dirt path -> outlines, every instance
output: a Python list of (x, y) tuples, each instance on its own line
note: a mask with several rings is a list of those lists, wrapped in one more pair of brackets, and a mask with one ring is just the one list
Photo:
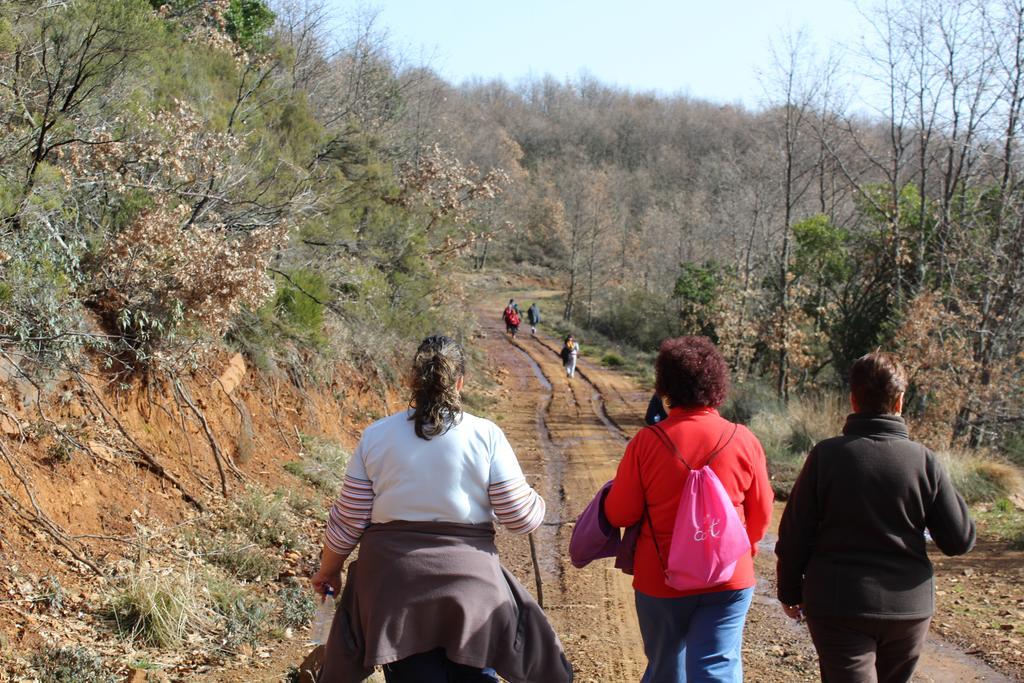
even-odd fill
[[(641, 426), (649, 395), (629, 377), (604, 369), (581, 357), (575, 379), (566, 378), (558, 354), (560, 341), (546, 336), (530, 337), (527, 326), (514, 343), (509, 340), (496, 313), (504, 302), (481, 302), (478, 312), (483, 334), (479, 341), (485, 353), (488, 369), (498, 382), (497, 397), (487, 413), (505, 430), (532, 485), (540, 491), (549, 505), (545, 524), (534, 534), (541, 569), (544, 605), (575, 668), (579, 683), (626, 683), (639, 681), (645, 666), (629, 578), (614, 569), (609, 561), (596, 562), (582, 571), (571, 567), (566, 552), (573, 520), (600, 485), (612, 478), (627, 441)], [(760, 578), (748, 619), (744, 645), (745, 680), (775, 683), (818, 680), (816, 658), (805, 627), (784, 618), (774, 597), (774, 535), (764, 539), (756, 563)], [(914, 681), (926, 682), (1011, 681), (976, 658), (963, 653), (937, 636), (931, 639)], [(264, 660), (240, 664), (231, 671), (212, 672), (198, 680), (239, 682), (280, 680), (284, 669), (300, 660), (308, 648), (293, 640), (278, 643)], [(499, 531), (498, 542), (503, 562), (536, 594), (528, 539)], [(776, 521), (783, 505), (776, 504)], [(941, 612), (935, 622), (944, 622)]]
[[(597, 366), (581, 358), (575, 379), (567, 379), (557, 354), (559, 341), (542, 335), (531, 337), (527, 328), (511, 342), (493, 311), (501, 309), (499, 301), (480, 311), (488, 362), (496, 367), (501, 389), (498, 403), (491, 411), (516, 449), (527, 475), (549, 503), (546, 524), (535, 534), (543, 580), (544, 604), (576, 669), (579, 681), (619, 682), (639, 681), (645, 665), (629, 580), (604, 560), (578, 571), (568, 563), (567, 548), (572, 522), (599, 486), (612, 477), (626, 442), (641, 426), (649, 394), (626, 377)], [(805, 627), (785, 619), (774, 598), (772, 536), (763, 541), (757, 563), (760, 578), (748, 623), (744, 646), (745, 680), (785, 682), (818, 679), (816, 658)], [(914, 681), (1013, 681), (934, 635), (929, 642)], [(528, 587), (535, 588), (526, 540), (501, 533), (498, 543), (504, 560)]]

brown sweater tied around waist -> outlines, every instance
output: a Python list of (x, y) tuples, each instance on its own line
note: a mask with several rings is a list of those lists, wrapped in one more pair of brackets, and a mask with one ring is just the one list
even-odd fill
[(398, 521), (369, 526), (361, 539), (358, 560), (349, 565), (345, 585), (327, 644), (320, 683), (355, 683), (369, 677), (374, 666), (392, 662), (441, 647), (449, 660), (477, 668), (491, 667), (511, 683), (570, 683), (574, 675), (555, 632), (532, 596), (499, 564), (492, 525)]

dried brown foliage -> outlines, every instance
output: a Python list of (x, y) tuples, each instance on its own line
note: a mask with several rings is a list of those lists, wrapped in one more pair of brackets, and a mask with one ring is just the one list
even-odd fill
[(907, 369), (912, 389), (917, 398), (916, 405), (908, 406), (908, 411), (914, 419), (915, 429), (928, 438), (947, 443), (951, 440), (957, 415), (963, 405), (972, 397), (973, 383), (977, 370), (968, 333), (977, 324), (977, 312), (960, 301), (955, 312), (949, 308), (941, 295), (936, 292), (928, 292), (917, 297), (910, 302), (905, 319), (895, 338), (895, 345)]
[[(428, 219), (426, 229), (428, 233), (443, 222), (456, 225), (466, 225), (475, 217), (478, 206), (482, 202), (496, 198), (510, 181), (508, 176), (502, 169), (491, 169), (485, 173), (472, 164), (464, 164), (435, 144), (420, 154), (416, 160), (402, 165), (399, 171), (400, 194), (398, 201), (406, 209), (427, 211)], [(439, 252), (448, 253), (464, 250), (472, 246), (481, 235), (473, 231), (466, 231), (461, 234), (448, 236)]]
[(257, 307), (273, 292), (273, 285), (267, 276), (267, 266), (274, 251), (283, 241), (286, 231), (282, 228), (265, 228), (242, 233), (229, 231), (225, 226), (183, 227), (191, 211), (186, 204), (173, 208), (159, 207), (145, 211), (127, 228), (119, 233), (99, 256), (101, 293), (95, 305), (106, 319), (148, 347), (163, 339), (173, 325), (200, 325), (215, 334), (222, 334), (242, 305)]

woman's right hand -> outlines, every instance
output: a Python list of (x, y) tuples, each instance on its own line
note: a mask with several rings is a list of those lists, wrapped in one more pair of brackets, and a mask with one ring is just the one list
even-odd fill
[(310, 577), (310, 583), (318, 595), (322, 596), (326, 596), (327, 588), (330, 587), (336, 596), (340, 593), (341, 579), (340, 571), (332, 572), (321, 567), (315, 574)]

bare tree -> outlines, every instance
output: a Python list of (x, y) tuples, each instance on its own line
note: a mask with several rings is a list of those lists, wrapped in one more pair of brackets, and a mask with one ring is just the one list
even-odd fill
[(771, 113), (775, 121), (773, 129), (781, 164), (781, 206), (780, 247), (777, 266), (777, 284), (778, 288), (776, 358), (776, 391), (781, 398), (788, 399), (790, 380), (790, 318), (792, 305), (790, 291), (791, 230), (795, 212), (813, 183), (813, 166), (807, 162), (805, 148), (810, 136), (809, 119), (812, 115), (818, 85), (813, 74), (808, 40), (802, 32), (786, 34), (782, 44), (773, 46), (773, 72), (767, 76), (766, 88), (772, 101)]

